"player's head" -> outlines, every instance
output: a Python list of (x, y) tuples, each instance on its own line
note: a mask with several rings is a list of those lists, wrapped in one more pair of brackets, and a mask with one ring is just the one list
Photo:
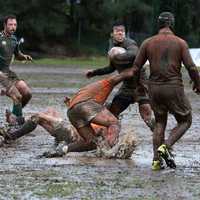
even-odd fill
[(12, 15), (9, 15), (5, 17), (3, 22), (4, 28), (4, 32), (9, 35), (14, 34), (17, 28), (17, 21), (16, 16)]
[(112, 33), (113, 39), (117, 42), (123, 42), (123, 41), (125, 37), (125, 28), (124, 24), (120, 22), (117, 22), (113, 24)]
[(163, 12), (159, 15), (158, 19), (158, 23), (159, 29), (166, 27), (168, 27), (172, 29), (174, 28), (175, 20), (174, 15), (170, 12)]

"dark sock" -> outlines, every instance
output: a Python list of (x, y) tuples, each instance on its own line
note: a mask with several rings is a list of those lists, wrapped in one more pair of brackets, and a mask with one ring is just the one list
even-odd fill
[(12, 112), (15, 116), (19, 117), (22, 116), (22, 107), (21, 103), (17, 104), (15, 104), (14, 103)]

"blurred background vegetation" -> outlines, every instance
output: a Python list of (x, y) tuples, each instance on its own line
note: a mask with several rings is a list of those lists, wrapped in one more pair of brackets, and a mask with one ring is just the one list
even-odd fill
[(1, 20), (5, 15), (12, 14), (16, 14), (18, 21), (18, 27), (17, 34), (18, 38), (24, 37), (25, 41), (22, 48), (32, 53), (34, 57), (47, 56), (82, 56), (101, 55), (105, 54), (107, 48), (111, 30), (113, 23), (118, 20), (123, 21), (126, 26), (128, 36), (135, 39), (140, 44), (146, 38), (157, 32), (156, 21), (159, 13), (163, 11), (170, 11), (175, 14), (176, 20), (175, 30), (177, 34), (187, 40), (191, 47), (199, 47), (200, 41), (200, 0), (112, 0), (28, 0), (19, 0), (15, 1), (11, 0), (0, 0), (0, 16)]

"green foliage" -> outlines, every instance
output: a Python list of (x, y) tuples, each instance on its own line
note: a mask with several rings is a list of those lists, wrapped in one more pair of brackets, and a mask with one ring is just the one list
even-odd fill
[(163, 11), (170, 11), (174, 13), (176, 18), (176, 22), (175, 29), (177, 34), (185, 39), (187, 39), (192, 46), (198, 46), (200, 39), (200, 23), (199, 19), (200, 15), (200, 1), (192, 0), (151, 0), (153, 1), (145, 0), (91, 0), (55, 0), (29, 0), (31, 1), (21, 0), (16, 1), (10, 0), (0, 1), (0, 17), (13, 13), (17, 16), (19, 25), (17, 35), (25, 37), (26, 41), (24, 48), (31, 50), (37, 51), (39, 50), (45, 53), (49, 53), (49, 46), (53, 47), (57, 45), (62, 45), (64, 50), (63, 55), (70, 50), (74, 56), (74, 49), (78, 52), (77, 55), (84, 54), (100, 54), (105, 53), (110, 32), (114, 21), (119, 20), (123, 21), (126, 26), (128, 32), (135, 37), (135, 40), (140, 42), (146, 35), (150, 35), (156, 32), (157, 30), (156, 24), (159, 13)]

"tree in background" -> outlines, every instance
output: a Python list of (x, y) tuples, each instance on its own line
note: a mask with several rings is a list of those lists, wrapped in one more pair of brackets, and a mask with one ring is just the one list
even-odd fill
[(59, 54), (66, 55), (95, 54), (104, 53), (108, 43), (109, 36), (113, 22), (117, 20), (122, 20), (125, 24), (129, 35), (135, 39), (139, 43), (146, 38), (157, 31), (155, 20), (156, 20), (160, 12), (165, 11), (170, 11), (174, 13), (176, 18), (176, 22), (175, 29), (177, 34), (189, 41), (190, 46), (198, 47), (200, 40), (200, 20), (200, 2), (195, 0), (151, 0), (153, 1), (145, 0), (60, 0), (29, 0), (31, 1), (21, 0), (16, 1), (10, 0), (0, 1), (0, 9), (1, 17), (11, 13), (16, 15), (19, 23), (19, 27), (17, 35), (20, 37), (23, 36), (28, 41), (24, 44), (24, 48), (49, 54)]

